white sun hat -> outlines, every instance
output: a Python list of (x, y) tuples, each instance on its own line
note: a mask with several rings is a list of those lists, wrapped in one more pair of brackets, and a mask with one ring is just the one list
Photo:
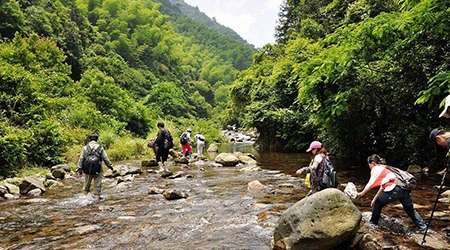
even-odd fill
[(450, 96), (449, 94), (446, 98), (444, 109), (439, 116), (439, 117), (443, 117), (450, 118), (450, 109), (449, 111), (450, 103)]

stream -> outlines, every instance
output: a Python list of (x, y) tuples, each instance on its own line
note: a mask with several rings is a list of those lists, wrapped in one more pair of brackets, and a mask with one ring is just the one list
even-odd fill
[[(113, 178), (103, 178), (103, 200), (97, 201), (90, 195), (82, 195), (83, 179), (74, 175), (63, 180), (64, 187), (46, 192), (39, 198), (24, 198), (0, 202), (0, 250), (29, 249), (272, 249), (273, 230), (280, 214), (306, 195), (309, 191), (307, 187), (302, 185), (303, 177), (294, 177), (295, 170), (308, 164), (311, 156), (304, 154), (258, 153), (251, 143), (233, 143), (220, 145), (219, 152), (232, 152), (237, 151), (254, 154), (262, 170), (255, 172), (239, 171), (240, 167), (214, 167), (205, 162), (184, 166), (173, 163), (169, 169), (174, 173), (182, 171), (182, 178), (165, 179), (143, 167), (144, 174), (133, 176), (130, 181), (119, 183)], [(408, 249), (422, 249), (411, 237), (414, 226), (401, 207), (394, 204), (390, 204), (382, 210), (389, 230), (382, 229), (375, 232), (387, 241), (404, 246)], [(437, 189), (433, 186), (439, 186), (442, 176), (436, 174), (421, 177), (419, 190), (413, 190), (413, 199), (417, 210), (427, 223), (437, 195)], [(339, 183), (344, 184), (350, 181), (356, 184), (358, 191), (362, 189), (369, 178), (369, 168), (365, 166), (350, 167), (336, 161), (335, 166), (338, 171)], [(448, 204), (439, 202), (430, 228), (432, 234), (447, 238), (448, 222), (450, 220)], [(148, 192), (150, 188), (159, 188), (167, 190), (177, 190), (188, 194), (188, 199), (168, 200), (161, 194), (152, 195)], [(363, 213), (371, 211), (370, 202), (376, 191), (374, 191), (353, 202)], [(252, 191), (247, 188), (248, 183), (257, 179), (267, 188), (263, 191)], [(142, 166), (140, 161), (128, 161), (114, 164)], [(397, 229), (390, 223), (394, 220), (401, 225)], [(214, 159), (215, 154), (204, 153), (210, 159)]]

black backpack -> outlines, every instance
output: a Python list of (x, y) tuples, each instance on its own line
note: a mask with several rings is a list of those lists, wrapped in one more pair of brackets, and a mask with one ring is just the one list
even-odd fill
[(184, 132), (180, 137), (180, 142), (182, 145), (186, 145), (188, 142), (188, 137), (187, 132)]
[(323, 175), (321, 179), (319, 181), (319, 185), (323, 188), (337, 188), (338, 184), (337, 174), (335, 169), (331, 162), (328, 158), (325, 158), (323, 161)]
[(89, 149), (88, 154), (86, 158), (84, 160), (82, 167), (82, 171), (86, 174), (99, 174), (101, 170), (101, 156), (100, 151), (101, 153), (102, 147), (100, 146), (94, 150), (88, 146), (87, 145), (88, 151)]
[(418, 181), (415, 176), (408, 172), (394, 167), (385, 165), (386, 168), (390, 170), (395, 174), (397, 178), (394, 184), (398, 185), (401, 188), (405, 190), (412, 190), (417, 189), (418, 183)]
[(163, 145), (165, 149), (169, 150), (169, 149), (173, 148), (174, 144), (173, 142), (173, 138), (171, 134), (168, 130), (165, 130), (165, 134), (164, 145)]

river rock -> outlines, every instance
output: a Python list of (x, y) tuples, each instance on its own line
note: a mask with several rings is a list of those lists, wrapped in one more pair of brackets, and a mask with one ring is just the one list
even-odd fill
[(355, 241), (357, 242), (358, 249), (371, 250), (373, 250), (384, 249), (382, 245), (370, 234), (365, 234), (361, 237), (355, 237)]
[(352, 240), (358, 231), (362, 215), (359, 210), (347, 196), (341, 190), (330, 188), (322, 191), (318, 192), (299, 201), (282, 214), (274, 230), (274, 241), (276, 249), (330, 249), (344, 242)]
[(253, 172), (262, 171), (262, 169), (260, 167), (253, 165), (249, 166), (239, 169), (241, 170), (238, 171), (245, 172)]
[(21, 182), (22, 184), (23, 178), (13, 177), (15, 178), (8, 178), (4, 180), (5, 183), (9, 183), (17, 186), (20, 186)]
[(165, 191), (163, 194), (166, 199), (168, 200), (185, 199), (189, 196), (185, 193), (177, 190), (168, 190), (170, 191)]
[(50, 189), (55, 189), (60, 188), (64, 186), (62, 183), (55, 180), (47, 179), (44, 183), (45, 187), (49, 188)]
[(161, 175), (162, 178), (166, 178), (171, 176), (174, 174), (170, 171), (166, 172), (163, 172)]
[(86, 226), (81, 226), (74, 229), (73, 230), (79, 234), (81, 235), (96, 231), (97, 229), (98, 231), (101, 227), (98, 225), (84, 225)]
[(222, 164), (224, 166), (234, 166), (239, 163), (239, 159), (234, 155), (229, 153), (221, 153), (215, 157), (215, 161), (218, 163)]
[(416, 165), (409, 165), (407, 171), (407, 172), (412, 173), (420, 173), (422, 172), (422, 168), (420, 166)]
[(51, 172), (52, 176), (57, 179), (64, 179), (65, 177), (66, 171), (63, 169), (55, 168), (57, 169), (52, 169)]
[(148, 193), (149, 195), (162, 194), (164, 193), (164, 189), (163, 189), (156, 187), (150, 187), (148, 191)]
[(261, 183), (260, 182), (259, 180), (254, 180), (256, 181), (252, 181), (248, 183), (248, 189), (253, 190), (263, 190), (267, 187), (265, 186)]
[(20, 199), (19, 198), (19, 196), (17, 195), (15, 195), (7, 193), (7, 194), (4, 195), (4, 198), (8, 200)]
[(43, 193), (41, 189), (37, 188), (30, 190), (27, 194), (28, 197), (38, 197), (42, 195), (42, 193)]
[(447, 198), (447, 200), (450, 199), (450, 190), (447, 190), (441, 194), (442, 199), (443, 198)]
[(70, 173), (71, 171), (71, 169), (69, 165), (67, 164), (59, 164), (51, 167), (51, 171), (58, 169), (61, 170), (65, 171), (66, 173)]
[(144, 160), (141, 162), (141, 166), (144, 167), (153, 167), (158, 166), (158, 164), (156, 160), (154, 159), (150, 159), (152, 160)]
[(42, 192), (45, 192), (46, 190), (42, 180), (41, 182), (38, 178), (34, 177), (27, 177), (23, 179), (21, 184), (19, 186), (21, 195), (22, 194), (26, 194), (31, 190), (37, 188), (41, 189)]
[(142, 169), (140, 167), (127, 165), (119, 165), (114, 168), (119, 172), (121, 176), (135, 174), (142, 174)]
[(19, 195), (20, 193), (20, 188), (18, 186), (11, 184), (7, 183), (3, 183), (3, 184), (7, 189), (10, 194), (15, 194)]
[(185, 157), (180, 157), (182, 158), (176, 158), (175, 161), (176, 163), (185, 164), (189, 164), (189, 159)]
[(207, 150), (207, 152), (218, 152), (218, 146), (215, 144), (210, 144)]
[(249, 165), (256, 165), (257, 163), (257, 161), (249, 156), (247, 155), (242, 155), (238, 157), (239, 161), (242, 163)]
[(0, 184), (0, 197), (4, 197), (6, 193), (7, 195), (8, 193), (8, 192), (7, 188), (3, 185)]

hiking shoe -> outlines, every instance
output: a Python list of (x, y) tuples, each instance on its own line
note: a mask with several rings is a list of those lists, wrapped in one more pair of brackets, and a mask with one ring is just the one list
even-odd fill
[(427, 233), (431, 233), (431, 231), (428, 227), (428, 231), (426, 225), (425, 227), (421, 227), (415, 230), (415, 233), (422, 234), (424, 234), (427, 229)]

